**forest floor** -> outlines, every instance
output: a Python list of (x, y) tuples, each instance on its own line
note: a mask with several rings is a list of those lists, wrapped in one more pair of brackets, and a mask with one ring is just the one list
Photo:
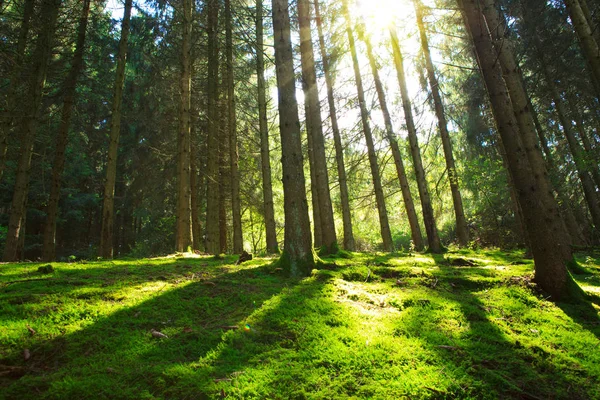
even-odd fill
[(441, 255), (419, 254), (352, 254), (345, 258), (324, 259), (327, 264), (302, 281), (284, 278), (268, 258), (259, 258), (236, 267), (236, 256), (220, 258), (198, 256), (51, 264), (53, 271), (38, 263), (0, 264), (0, 399), (93, 399), (97, 398), (142, 399), (254, 398), (259, 399), (430, 398), (600, 399), (600, 252), (577, 255), (585, 273), (573, 276), (590, 296), (585, 303), (550, 303), (531, 283), (533, 264), (519, 252), (460, 250)]

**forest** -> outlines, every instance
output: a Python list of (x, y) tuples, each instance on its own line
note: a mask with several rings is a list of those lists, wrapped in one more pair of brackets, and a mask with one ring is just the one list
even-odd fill
[(0, 373), (0, 398), (451, 398), (600, 399), (600, 142), (600, 3), (588, 0), (271, 0), (109, 0), (0, 0)]

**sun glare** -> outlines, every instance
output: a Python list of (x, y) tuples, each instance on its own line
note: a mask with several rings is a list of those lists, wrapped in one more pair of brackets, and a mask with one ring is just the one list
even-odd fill
[(404, 18), (413, 13), (413, 8), (409, 2), (400, 0), (357, 0), (356, 3), (357, 14), (363, 18), (369, 32), (376, 31), (387, 31), (390, 27), (394, 27)]

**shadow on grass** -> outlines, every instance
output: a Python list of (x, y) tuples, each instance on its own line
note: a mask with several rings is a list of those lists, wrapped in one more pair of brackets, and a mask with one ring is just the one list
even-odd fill
[[(86, 315), (92, 308), (67, 306), (57, 296), (56, 309), (49, 311), (52, 322), (57, 327), (55, 337), (46, 341), (35, 340), (35, 334), (31, 342), (31, 359), (25, 364), (20, 349), (15, 349), (9, 354), (3, 354), (4, 359), (1, 364), (17, 366), (22, 368), (17, 380), (3, 378), (0, 383), (5, 398), (151, 398), (157, 393), (165, 392), (167, 388), (163, 376), (168, 369), (196, 361), (215, 349), (221, 343), (225, 327), (240, 326), (262, 303), (278, 293), (286, 286), (295, 282), (274, 276), (270, 266), (246, 267), (232, 272), (225, 266), (203, 266), (205, 260), (197, 260), (191, 269), (201, 280), (182, 281), (177, 286), (163, 290), (158, 290), (156, 294), (129, 307), (123, 307), (105, 317)], [(133, 285), (157, 279), (157, 285), (165, 285), (163, 278), (176, 280), (190, 275), (177, 271), (195, 260), (178, 260), (158, 266), (147, 266), (148, 271), (130, 276), (123, 267), (88, 269), (69, 273), (70, 279), (81, 279), (83, 273), (93, 278), (93, 290), (101, 280), (96, 275), (110, 274), (111, 283), (118, 286), (120, 278), (131, 278), (128, 284)], [(60, 327), (80, 320), (84, 327), (71, 334), (60, 334)], [(124, 299), (99, 297), (92, 292), (89, 298), (75, 297), (83, 302), (105, 301), (118, 303)], [(152, 337), (151, 329), (167, 334), (168, 338)], [(68, 296), (73, 287), (56, 294)], [(169, 278), (163, 276), (168, 270), (175, 271)], [(36, 315), (27, 315), (26, 319), (35, 320)]]

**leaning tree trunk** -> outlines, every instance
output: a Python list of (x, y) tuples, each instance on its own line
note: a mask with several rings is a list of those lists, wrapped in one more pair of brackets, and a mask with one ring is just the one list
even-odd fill
[(596, 87), (596, 92), (599, 97), (600, 95), (600, 44), (595, 40), (593, 31), (589, 23), (584, 10), (581, 6), (578, 0), (564, 0), (575, 31), (579, 39), (583, 55), (587, 62), (593, 79), (592, 80)]
[(562, 129), (567, 141), (583, 190), (585, 199), (593, 221), (596, 228), (600, 229), (600, 206), (594, 183), (584, 162), (584, 152), (574, 133), (572, 123), (563, 104), (562, 99), (548, 68), (542, 61), (544, 76), (548, 87), (550, 91)]
[(182, 48), (181, 60), (182, 64), (180, 83), (180, 108), (178, 140), (178, 168), (177, 172), (178, 180), (177, 208), (176, 251), (184, 252), (193, 247), (192, 227), (191, 192), (191, 136), (190, 123), (191, 91), (191, 53), (193, 0), (183, 0)]
[(329, 185), (329, 181), (322, 124), (321, 109), (318, 93), (310, 19), (310, 5), (309, 0), (297, 0), (300, 35), (300, 43), (302, 74), (308, 93), (308, 113), (305, 118), (311, 122), (308, 126), (308, 134), (312, 137), (313, 155), (315, 170), (316, 185), (318, 193), (318, 204), (320, 217), (322, 240), (321, 254), (328, 254), (336, 253), (338, 249), (336, 233)]
[(409, 184), (399, 147), (397, 142), (392, 123), (379, 73), (379, 69), (375, 60), (372, 47), (369, 38), (365, 35), (363, 39), (367, 49), (367, 53), (374, 79), (379, 102), (382, 112), (386, 128), (387, 138), (390, 144), (394, 160), (404, 202), (411, 231), (411, 237), (415, 249), (419, 251), (423, 249), (423, 244), (422, 235)]
[(22, 118), (19, 130), (21, 137), (21, 152), (18, 164), (7, 235), (3, 257), (3, 261), (16, 261), (17, 252), (26, 209), (31, 167), (31, 162), (37, 125), (40, 115), (43, 92), (48, 66), (52, 52), (52, 48), (61, 0), (44, 0), (42, 4), (41, 16), (42, 20), (42, 28), (39, 34), (33, 56), (33, 63), (28, 92), (28, 101), (25, 105), (25, 118)]
[(262, 0), (257, 0), (256, 7), (256, 35), (257, 73), (259, 126), (261, 146), (261, 166), (263, 189), (264, 213), (266, 236), (266, 247), (268, 253), (278, 253), (278, 248), (274, 210), (272, 184), (270, 161), (269, 136), (267, 118), (266, 87), (264, 73), (264, 56), (263, 33), (263, 5)]
[(338, 173), (338, 179), (340, 187), (340, 192), (344, 234), (344, 249), (351, 251), (355, 251), (355, 242), (352, 227), (351, 215), (346, 173), (344, 164), (343, 153), (343, 149), (338, 123), (333, 88), (333, 80), (326, 51), (319, 8), (319, 0), (314, 0), (315, 15), (318, 32), (323, 71), (325, 76), (328, 98), (329, 110), (336, 154), (336, 162)]
[(462, 198), (458, 182), (458, 175), (456, 170), (451, 141), (447, 126), (447, 122), (438, 82), (431, 57), (428, 40), (425, 29), (423, 18), (423, 6), (420, 0), (415, 0), (414, 3), (421, 42), (421, 47), (424, 55), (429, 82), (434, 103), (436, 116), (438, 120), (438, 127), (440, 132), (450, 187), (452, 196), (456, 222), (456, 231), (458, 242), (460, 246), (467, 246), (469, 241), (468, 228), (463, 206)]
[(115, 81), (111, 114), (111, 126), (110, 131), (108, 157), (106, 171), (106, 179), (104, 189), (102, 222), (100, 246), (100, 255), (105, 258), (109, 259), (113, 257), (114, 204), (114, 195), (116, 178), (118, 145), (120, 133), (121, 117), (121, 108), (123, 87), (125, 76), (125, 70), (132, 3), (132, 0), (126, 0), (121, 32), (121, 36), (117, 58), (117, 68)]
[(207, 89), (208, 105), (207, 109), (208, 123), (207, 164), (206, 168), (207, 184), (206, 236), (206, 251), (211, 254), (217, 255), (220, 251), (219, 226), (219, 135), (218, 118), (219, 120), (218, 101), (218, 70), (219, 56), (217, 31), (218, 25), (219, 2), (216, 0), (207, 0), (208, 16), (208, 85)]
[(47, 216), (44, 231), (44, 237), (42, 259), (47, 262), (54, 260), (56, 253), (55, 238), (62, 177), (65, 161), (65, 155), (68, 139), (68, 135), (76, 92), (77, 80), (83, 65), (83, 58), (87, 26), (90, 7), (90, 0), (83, 0), (83, 9), (81, 14), (77, 31), (77, 36), (73, 60), (69, 74), (64, 85), (64, 99), (59, 130), (57, 134), (55, 156), (52, 173), (52, 178), (51, 189), (47, 209)]
[(417, 133), (413, 118), (410, 98), (407, 87), (402, 54), (400, 48), (398, 38), (394, 30), (390, 29), (391, 38), (395, 65), (400, 88), (403, 108), (405, 116), (411, 153), (423, 212), (423, 217), (427, 234), (429, 249), (431, 252), (438, 253), (442, 251), (442, 247), (440, 241), (430, 197), (423, 166), (417, 137)]
[(510, 174), (517, 190), (531, 244), (535, 262), (535, 281), (555, 299), (566, 298), (573, 294), (574, 283), (567, 270), (566, 266), (573, 258), (558, 208), (550, 191), (543, 190), (534, 176), (534, 171), (531, 166), (532, 161), (527, 155), (522, 142), (510, 97), (508, 93), (501, 68), (497, 61), (498, 55), (494, 49), (491, 37), (478, 4), (478, 0), (459, 0), (459, 5), (462, 10), (466, 25), (474, 44), (477, 60), (483, 76), (491, 103), (494, 117), (508, 161)]
[(366, 106), (361, 74), (358, 62), (358, 59), (352, 27), (352, 23), (347, 4), (347, 0), (343, 0), (342, 5), (344, 14), (346, 21), (346, 30), (353, 62), (353, 66), (360, 109), (362, 126), (368, 151), (368, 155), (372, 177), (379, 217), (380, 227), (384, 250), (389, 252), (393, 250), (393, 244), (385, 201), (374, 144), (371, 129), (369, 123), (369, 113)]
[(272, 0), (272, 6), (276, 71), (278, 90), (278, 101), (282, 155), (285, 226), (284, 248), (280, 263), (289, 276), (308, 276), (315, 265), (315, 258), (312, 246), (305, 187), (305, 181), (303, 167), (302, 148), (294, 74), (293, 57), (291, 42), (290, 23), (287, 0)]
[(233, 44), (232, 21), (230, 0), (225, 0), (226, 43), (227, 73), (227, 92), (228, 128), (231, 182), (232, 208), (233, 240), (233, 252), (239, 255), (243, 250), (243, 241), (241, 211), (240, 188), (240, 175), (238, 165), (238, 152), (236, 122), (233, 61)]
[(19, 75), (22, 71), (23, 59), (27, 43), (27, 39), (29, 32), (31, 19), (34, 13), (35, 0), (26, 0), (24, 6), (24, 11), (18, 37), (16, 51), (14, 57), (14, 63), (12, 67), (12, 72), (9, 78), (6, 100), (6, 104), (4, 104), (4, 109), (0, 114), (0, 182), (2, 179), (5, 167), (8, 144), (8, 136), (14, 121), (14, 113), (18, 82)]

